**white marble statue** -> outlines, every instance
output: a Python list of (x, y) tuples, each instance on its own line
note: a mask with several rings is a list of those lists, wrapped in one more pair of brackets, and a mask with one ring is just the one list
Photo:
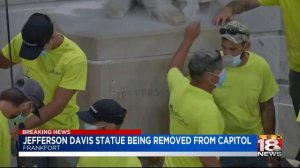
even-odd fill
[[(209, 0), (138, 0), (137, 3), (143, 5), (149, 14), (153, 16), (159, 20), (159, 21), (168, 23), (174, 25), (179, 25), (185, 23), (186, 18), (188, 18), (195, 17), (199, 11), (199, 3), (205, 3), (211, 1)], [(106, 11), (107, 16), (108, 18), (117, 19), (122, 19), (130, 9), (131, 5), (133, 4), (133, 0), (109, 0), (107, 4)]]
[(183, 13), (185, 17), (190, 18), (196, 17), (198, 12), (199, 12), (200, 8), (199, 9), (199, 4), (204, 3), (206, 3), (210, 1), (211, 0), (173, 0), (173, 4), (177, 6), (178, 10), (179, 8), (182, 13)]
[(116, 19), (120, 19), (124, 17), (129, 10), (131, 5), (131, 0), (109, 0), (106, 7), (106, 14), (108, 18)]

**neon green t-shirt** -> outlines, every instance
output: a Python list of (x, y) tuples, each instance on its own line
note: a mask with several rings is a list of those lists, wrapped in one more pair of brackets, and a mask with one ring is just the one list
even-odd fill
[(283, 17), (284, 24), (285, 30), (286, 38), (288, 53), (288, 57), (289, 65), (290, 69), (296, 71), (296, 72), (300, 72), (300, 33), (300, 22), (299, 24), (300, 17), (299, 13), (300, 5), (300, 1), (298, 0), (258, 0), (259, 3), (264, 6), (270, 6), (279, 5), (281, 9)]
[(299, 109), (298, 118), (297, 116), (297, 121), (300, 122), (300, 111)]
[[(23, 68), (23, 74), (26, 75), (39, 82), (43, 89), (45, 95), (44, 102), (45, 105), (52, 101), (55, 91), (57, 87), (74, 90), (85, 90), (86, 85), (87, 73), (87, 62), (86, 57), (82, 50), (72, 41), (65, 37), (63, 43), (57, 48), (48, 52), (46, 55), (41, 56), (36, 59), (31, 61), (23, 59), (19, 56), (19, 52), (22, 44), (22, 37), (20, 33), (11, 40), (12, 49), (12, 61), (15, 63), (21, 63)], [(79, 109), (76, 102), (77, 92), (71, 99), (65, 108), (63, 112), (47, 122), (43, 125), (38, 128), (40, 129), (79, 129), (79, 122), (76, 113)], [(2, 50), (5, 57), (9, 60), (8, 44)]]
[(142, 167), (140, 160), (136, 157), (80, 157), (78, 163), (77, 167)]
[[(168, 71), (167, 77), (168, 85), (170, 93), (169, 105), (170, 115), (170, 134), (223, 134), (224, 127), (224, 123), (223, 118), (218, 108), (215, 103), (211, 94), (199, 88), (192, 86), (187, 78), (176, 68), (173, 68)], [(166, 157), (164, 165), (168, 167), (202, 167), (203, 165), (198, 157)]]
[(227, 68), (227, 77), (222, 87), (218, 88), (213, 91), (214, 98), (216, 103), (221, 111), (225, 121), (225, 134), (259, 134), (263, 133), (263, 129), (259, 107), (259, 103), (265, 102), (274, 96), (279, 90), (278, 86), (274, 78), (269, 66), (265, 60), (261, 57), (253, 53), (249, 52), (249, 57), (248, 62), (244, 65), (240, 67), (234, 68)]
[(11, 140), (9, 131), (8, 120), (3, 114), (0, 110), (0, 167), (10, 167), (11, 165)]

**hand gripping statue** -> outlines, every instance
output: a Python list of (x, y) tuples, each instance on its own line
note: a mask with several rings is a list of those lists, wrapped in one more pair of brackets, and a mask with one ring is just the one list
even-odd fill
[[(146, 9), (148, 13), (158, 19), (159, 21), (168, 23), (172, 25), (179, 25), (185, 23), (186, 18), (195, 17), (199, 11), (199, 3), (205, 3), (211, 1), (209, 0), (138, 0), (137, 3), (138, 4), (142, 5)], [(122, 19), (130, 9), (133, 3), (133, 0), (109, 0), (107, 4), (106, 10), (106, 14), (108, 18), (115, 19)]]

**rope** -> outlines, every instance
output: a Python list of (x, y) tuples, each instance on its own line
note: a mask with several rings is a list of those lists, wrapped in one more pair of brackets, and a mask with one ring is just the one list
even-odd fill
[(11, 42), (10, 31), (9, 17), (8, 8), (8, 0), (5, 0), (6, 15), (7, 31), (7, 38), (9, 50), (9, 54), (10, 68), (10, 73), (11, 87), (13, 87), (13, 82), (14, 84), (13, 77), (13, 70), (12, 66), (13, 66), (12, 58), (11, 49), (11, 45), (10, 40)]
[[(7, 31), (7, 38), (9, 50), (9, 54), (10, 68), (10, 74), (11, 88), (12, 88), (14, 83), (13, 76), (13, 65), (11, 48), (11, 44), (10, 40), (11, 42), (10, 29), (9, 17), (8, 6), (8, 0), (5, 0), (6, 15)], [(17, 161), (17, 165), (18, 167), (22, 167), (23, 165), (22, 161), (19, 156), (18, 151), (18, 140), (16, 143), (15, 149), (16, 147), (17, 154), (16, 152)], [(13, 124), (16, 125), (16, 123)]]

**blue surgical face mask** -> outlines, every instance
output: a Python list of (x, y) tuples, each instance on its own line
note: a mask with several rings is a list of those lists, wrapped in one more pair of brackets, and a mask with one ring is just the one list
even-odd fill
[(226, 70), (225, 71), (224, 67), (219, 75), (213, 73), (209, 73), (215, 75), (215, 76), (219, 76), (217, 77), (219, 78), (217, 83), (213, 84), (209, 79), (208, 81), (217, 87), (217, 88), (223, 86), (224, 83), (227, 75)]
[(42, 50), (40, 54), (39, 55), (39, 56), (43, 56), (47, 54), (48, 51), (45, 49), (43, 50)]
[(239, 54), (235, 56), (229, 55), (227, 55), (223, 56), (223, 61), (222, 59), (223, 63), (223, 66), (228, 66), (232, 68), (236, 67), (240, 65), (242, 61), (241, 58), (241, 54), (242, 56), (244, 48), (243, 46), (242, 52)]
[[(24, 111), (24, 107), (25, 107), (24, 105), (23, 109), (19, 115), (11, 119), (10, 120), (9, 118), (10, 122), (16, 123), (20, 123), (25, 121), (26, 117), (27, 116), (23, 116)], [(30, 112), (34, 111), (33, 110), (33, 105), (30, 105)]]
[(231, 65), (231, 67), (236, 67), (240, 65), (241, 63), (241, 54), (238, 55), (233, 57), (233, 61)]
[(48, 43), (44, 46), (44, 48), (39, 55), (40, 56), (45, 56), (48, 52), (49, 51), (50, 51), (52, 43), (52, 42), (51, 38)]
[(219, 78), (218, 83), (215, 84), (216, 87), (219, 87), (223, 86), (224, 83), (227, 76), (226, 70), (223, 68), (223, 69), (219, 75)]
[(25, 121), (26, 117), (25, 117), (21, 114), (23, 114), (23, 110), (19, 115), (14, 118), (10, 119), (11, 122), (16, 123), (20, 123)]

